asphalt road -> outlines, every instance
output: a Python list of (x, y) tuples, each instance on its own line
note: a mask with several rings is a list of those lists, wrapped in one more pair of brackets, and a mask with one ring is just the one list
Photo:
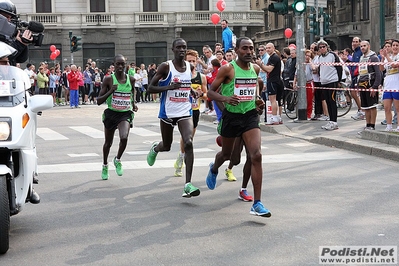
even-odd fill
[[(216, 190), (209, 191), (204, 181), (210, 164), (219, 148), (215, 143), (216, 127), (213, 123), (201, 121), (194, 140), (195, 158), (193, 184), (201, 189), (201, 196), (189, 199), (181, 197), (185, 178), (174, 176), (173, 164), (178, 152), (178, 142), (173, 143), (171, 152), (159, 154), (154, 167), (147, 166), (146, 155), (152, 142), (160, 139), (157, 103), (140, 104), (123, 162), (125, 171), (123, 177), (118, 177), (111, 165), (109, 181), (101, 181), (102, 147), (103, 142), (101, 114), (104, 107), (87, 106), (77, 109), (58, 107), (45, 111), (38, 121), (37, 149), (39, 160), (40, 184), (35, 186), (43, 201), (38, 205), (27, 204), (21, 213), (11, 218), (10, 250), (0, 258), (0, 265), (162, 265), (318, 265), (319, 246), (366, 245), (397, 245), (399, 237), (398, 229), (399, 221), (397, 162), (310, 143), (304, 140), (262, 132), (263, 174), (263, 204), (272, 211), (272, 218), (255, 217), (249, 214), (251, 204), (237, 199), (242, 177), (242, 164), (233, 169), (238, 182), (228, 182), (224, 177), (224, 165), (220, 170)], [(118, 140), (116, 136), (109, 159), (110, 163), (116, 152)], [(176, 130), (174, 140), (180, 139)], [(249, 193), (253, 191), (250, 182)]]

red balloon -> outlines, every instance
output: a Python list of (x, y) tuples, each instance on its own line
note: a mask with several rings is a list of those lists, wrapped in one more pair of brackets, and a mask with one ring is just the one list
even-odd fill
[(50, 58), (51, 60), (55, 60), (57, 56), (54, 52), (52, 54), (51, 52)]
[(211, 15), (211, 20), (214, 25), (218, 24), (220, 20), (220, 16), (216, 13), (215, 13)]
[(53, 52), (56, 50), (56, 46), (55, 45), (51, 45), (50, 47), (50, 51)]
[(216, 142), (219, 147), (222, 147), (222, 137), (220, 135), (216, 138)]
[(292, 37), (293, 32), (292, 29), (288, 28), (286, 28), (284, 32), (286, 38), (288, 38), (288, 39)]
[(216, 5), (219, 11), (222, 12), (225, 10), (226, 6), (226, 5), (225, 1), (221, 0), (219, 0)]
[(55, 53), (57, 57), (60, 55), (60, 51), (61, 50), (57, 49), (53, 52)]

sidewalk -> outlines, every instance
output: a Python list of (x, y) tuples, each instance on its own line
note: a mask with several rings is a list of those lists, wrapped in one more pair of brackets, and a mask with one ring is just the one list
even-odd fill
[[(365, 124), (365, 120), (357, 121), (353, 120), (350, 116), (355, 114), (357, 110), (351, 110), (345, 117), (338, 117), (338, 122), (339, 130), (327, 131), (320, 127), (328, 122), (326, 121), (303, 121), (297, 122), (290, 119), (284, 114), (282, 115), (283, 125), (265, 125), (262, 123), (260, 127), (262, 131), (305, 140), (314, 143), (342, 149), (392, 160), (399, 161), (399, 133), (388, 132), (384, 132), (386, 126), (379, 123), (384, 119), (385, 115), (383, 110), (379, 110), (377, 114), (376, 127), (376, 131), (363, 131)], [(210, 116), (202, 113), (200, 119), (206, 121), (212, 122), (217, 118), (214, 116)], [(263, 114), (260, 121), (264, 121), (264, 116)], [(396, 124), (392, 126), (396, 129)]]

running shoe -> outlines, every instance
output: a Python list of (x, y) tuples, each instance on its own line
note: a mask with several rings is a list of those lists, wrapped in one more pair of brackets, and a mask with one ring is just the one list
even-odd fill
[(329, 130), (334, 130), (338, 129), (338, 126), (336, 122), (331, 121), (330, 120), (327, 124), (321, 127), (323, 129), (327, 130), (331, 131)]
[(264, 207), (262, 203), (260, 201), (255, 204), (252, 205), (250, 212), (250, 214), (257, 216), (266, 217), (271, 217), (271, 213), (268, 209)]
[(117, 160), (116, 156), (113, 161), (115, 168), (115, 170), (118, 176), (122, 176), (123, 175), (123, 171), (122, 164), (120, 160)]
[(209, 189), (211, 190), (215, 189), (216, 185), (216, 180), (218, 173), (219, 172), (214, 173), (212, 170), (214, 163), (210, 163), (209, 167), (209, 171), (206, 179), (206, 183)]
[(108, 171), (108, 165), (103, 165), (102, 170), (102, 174), (101, 176), (103, 180), (108, 180), (109, 176)]
[(147, 162), (149, 166), (152, 166), (155, 162), (157, 155), (158, 154), (154, 149), (158, 144), (158, 142), (154, 142), (151, 147), (149, 152), (147, 156)]
[(235, 181), (237, 180), (233, 173), (231, 169), (225, 169), (225, 174), (228, 181)]
[(364, 120), (365, 118), (365, 113), (359, 110), (355, 115), (351, 116), (352, 119), (357, 120)]
[(387, 122), (385, 118), (382, 122), (381, 120), (381, 125), (387, 125)]
[(187, 183), (184, 188), (183, 192), (182, 197), (191, 198), (189, 197), (199, 196), (200, 194), (200, 190), (196, 187), (190, 183)]
[(182, 170), (184, 158), (184, 154), (183, 156), (180, 152), (178, 156), (178, 157), (175, 162), (174, 164), (175, 172), (175, 176), (179, 177), (182, 176)]
[(243, 201), (248, 202), (253, 201), (253, 197), (247, 193), (247, 190), (241, 190), (240, 189), (239, 194), (238, 200), (239, 199)]

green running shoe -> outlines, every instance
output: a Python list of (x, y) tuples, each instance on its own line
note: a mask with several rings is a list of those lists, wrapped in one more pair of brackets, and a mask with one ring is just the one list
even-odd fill
[(189, 198), (193, 196), (197, 196), (200, 195), (200, 190), (196, 187), (191, 184), (192, 183), (187, 183), (184, 188), (182, 196), (183, 197)]
[(151, 147), (149, 152), (147, 156), (147, 162), (149, 166), (152, 166), (155, 162), (157, 154), (158, 154), (154, 149), (158, 144), (158, 142), (154, 142)]
[(109, 176), (108, 171), (108, 165), (103, 165), (102, 170), (102, 174), (101, 176), (103, 180), (108, 180)]
[(117, 160), (116, 156), (113, 161), (115, 168), (115, 170), (118, 176), (122, 176), (123, 175), (123, 171), (122, 164), (120, 160)]

